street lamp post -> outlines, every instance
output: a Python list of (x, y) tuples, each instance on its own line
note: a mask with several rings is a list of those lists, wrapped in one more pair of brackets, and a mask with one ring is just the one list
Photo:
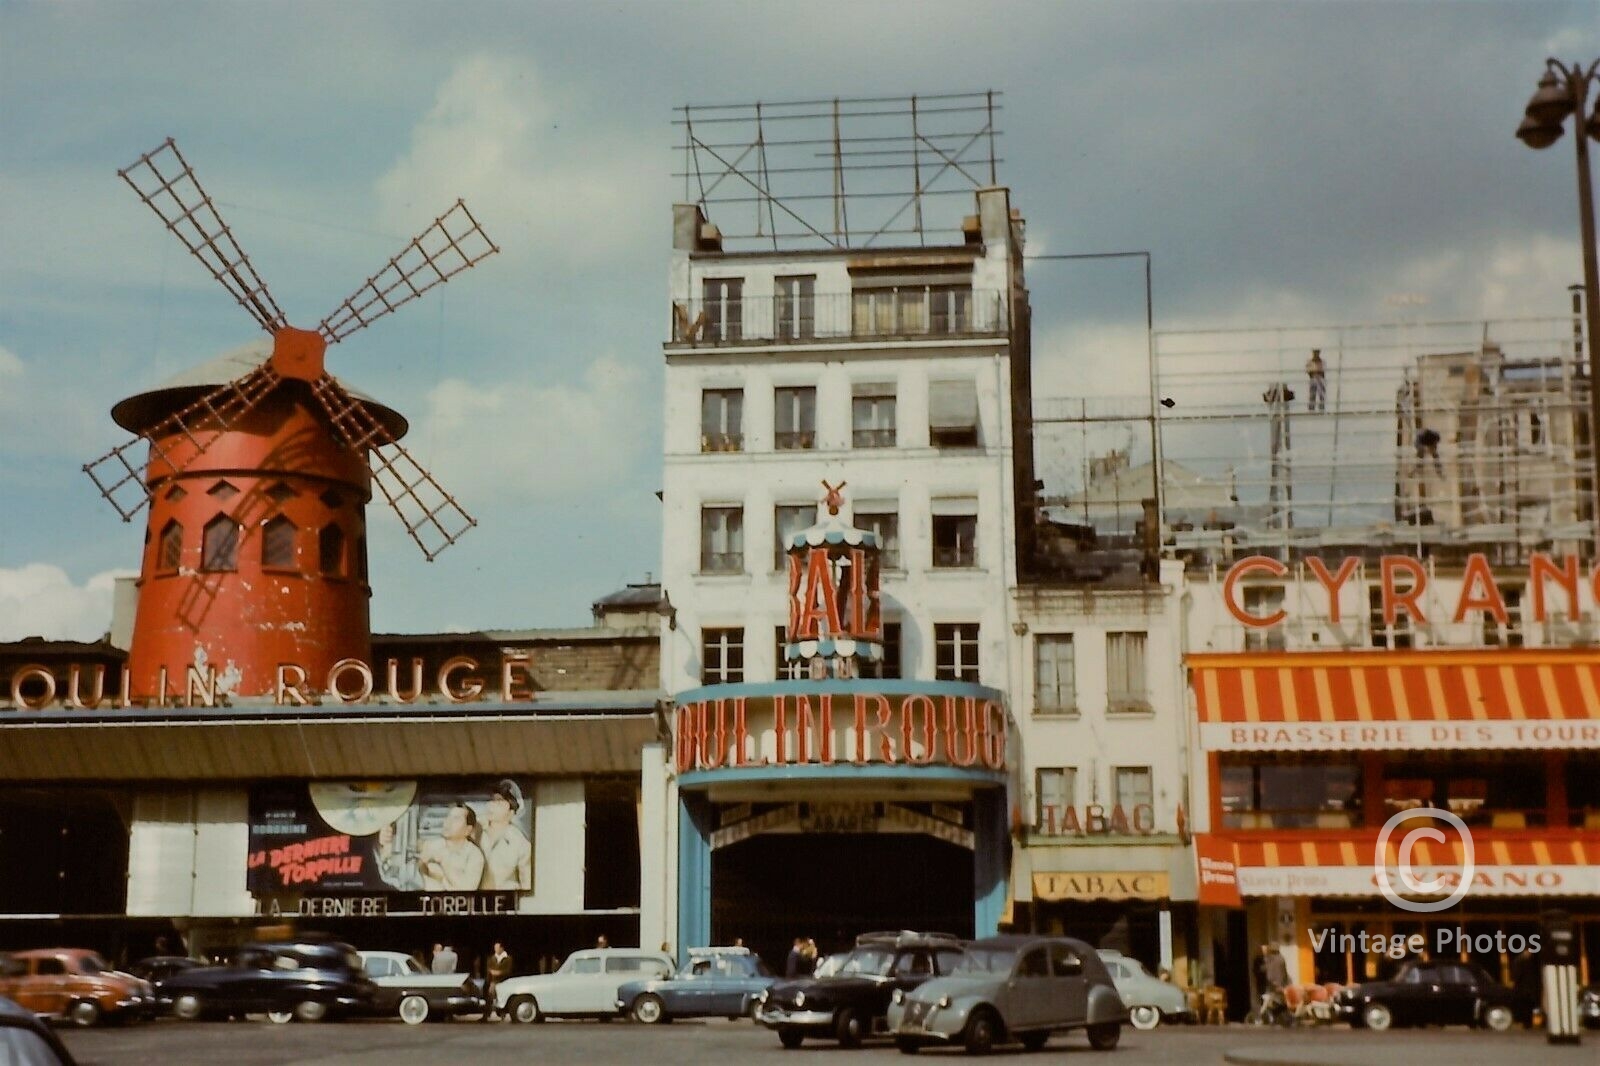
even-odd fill
[(1589, 436), (1594, 496), (1592, 504), (1596, 530), (1596, 557), (1600, 559), (1600, 270), (1597, 266), (1596, 234), (1588, 146), (1590, 137), (1600, 140), (1600, 98), (1592, 115), (1585, 114), (1590, 87), (1596, 86), (1600, 58), (1584, 69), (1580, 63), (1568, 65), (1549, 57), (1537, 90), (1531, 98), (1516, 136), (1532, 149), (1543, 149), (1553, 144), (1563, 135), (1566, 117), (1574, 117), (1588, 349), (1590, 416)]

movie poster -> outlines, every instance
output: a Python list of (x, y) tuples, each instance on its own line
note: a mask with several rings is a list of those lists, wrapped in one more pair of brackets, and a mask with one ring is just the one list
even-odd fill
[(252, 790), (249, 835), (248, 888), (253, 893), (339, 891), (390, 892), (532, 891), (533, 782), (494, 779), (478, 781), (355, 781), (260, 785)]

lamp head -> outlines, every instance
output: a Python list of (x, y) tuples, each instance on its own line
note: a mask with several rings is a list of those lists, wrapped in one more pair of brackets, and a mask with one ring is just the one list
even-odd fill
[(1562, 135), (1564, 131), (1562, 125), (1541, 123), (1530, 114), (1524, 118), (1516, 133), (1516, 137), (1529, 147), (1535, 149), (1544, 149), (1555, 143)]
[(1564, 85), (1554, 71), (1547, 69), (1539, 82), (1539, 87), (1527, 105), (1526, 114), (1543, 126), (1559, 125), (1575, 109), (1574, 95), (1570, 86)]

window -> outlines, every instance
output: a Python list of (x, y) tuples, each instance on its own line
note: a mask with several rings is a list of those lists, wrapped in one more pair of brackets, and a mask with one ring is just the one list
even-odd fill
[(790, 660), (786, 659), (787, 631), (785, 626), (780, 625), (775, 628), (775, 660), (776, 667), (775, 680), (799, 680), (807, 677), (807, 665), (801, 660)]
[(599, 957), (586, 957), (573, 960), (571, 972), (577, 974), (597, 974), (602, 972), (603, 960)]
[(853, 386), (852, 407), (852, 445), (856, 448), (893, 448), (896, 442), (896, 398), (894, 384), (857, 384)]
[(261, 565), (265, 568), (288, 569), (295, 566), (295, 535), (297, 531), (293, 522), (285, 516), (279, 514), (265, 525), (262, 541), (262, 552)]
[(269, 488), (265, 494), (268, 499), (280, 506), (287, 501), (296, 497), (297, 493), (286, 484), (279, 482)]
[(779, 450), (796, 450), (811, 449), (815, 447), (815, 425), (816, 391), (814, 387), (783, 387), (775, 390), (775, 448)]
[(972, 380), (929, 382), (929, 438), (931, 446), (939, 448), (971, 448), (979, 445), (979, 417), (975, 385)]
[(936, 666), (935, 679), (974, 682), (979, 681), (978, 645), (979, 627), (977, 623), (935, 624)]
[(181, 524), (174, 520), (168, 522), (161, 530), (157, 565), (159, 570), (174, 571), (179, 568), (182, 557), (182, 544), (183, 530)]
[(780, 276), (775, 279), (775, 294), (774, 317), (776, 328), (776, 338), (782, 340), (810, 339), (814, 336), (815, 275)]
[[(1285, 588), (1279, 585), (1246, 586), (1243, 591), (1243, 607), (1246, 612), (1259, 617), (1269, 616), (1282, 609), (1285, 601)], [(1286, 645), (1284, 627), (1281, 623), (1268, 629), (1245, 628), (1245, 651), (1271, 650), (1284, 650)]]
[(1040, 768), (1035, 772), (1036, 818), (1035, 824), (1040, 832), (1053, 834), (1061, 824), (1066, 810), (1075, 805), (1076, 787), (1076, 769), (1069, 767), (1056, 768)]
[(900, 569), (902, 565), (898, 535), (898, 514), (892, 511), (878, 511), (864, 512), (858, 510), (853, 517), (853, 522), (856, 527), (873, 532), (877, 538), (880, 548), (880, 569), (894, 570)]
[(702, 436), (701, 447), (703, 452), (741, 451), (743, 447), (742, 426), (743, 389), (710, 389), (702, 391)]
[(357, 536), (355, 540), (354, 549), (355, 574), (356, 578), (364, 582), (368, 578), (366, 543), (365, 536)]
[(783, 573), (787, 571), (787, 550), (792, 536), (810, 527), (814, 522), (816, 514), (816, 505), (778, 505), (774, 512), (775, 547), (774, 570)]
[(337, 525), (331, 524), (319, 531), (318, 542), (319, 572), (325, 576), (342, 577), (346, 573), (345, 564), (345, 535), (343, 529)]
[(1041, 715), (1076, 713), (1075, 662), (1073, 638), (1071, 634), (1040, 634), (1035, 641), (1035, 713)]
[(236, 571), (240, 530), (238, 524), (226, 516), (218, 516), (206, 525), (203, 532), (202, 571)]
[(930, 284), (874, 282), (858, 280), (852, 295), (852, 324), (856, 335), (945, 334), (965, 332), (971, 329), (971, 284)]
[(1490, 612), (1482, 612), (1482, 641), (1485, 646), (1523, 647), (1523, 639), (1521, 605), (1524, 588), (1520, 585), (1500, 584), (1499, 588), (1506, 608), (1507, 623), (1502, 626)]
[(1390, 625), (1385, 622), (1381, 587), (1375, 585), (1368, 588), (1370, 644), (1374, 647), (1396, 649), (1410, 648), (1412, 644), (1410, 624), (1412, 616), (1402, 609), (1396, 611), (1394, 624)]
[(884, 655), (878, 675), (884, 678), (903, 678), (903, 646), (902, 627), (900, 623), (884, 623), (883, 628), (883, 637)]
[(1107, 667), (1108, 709), (1112, 711), (1140, 711), (1149, 709), (1146, 681), (1146, 634), (1142, 632), (1113, 632), (1107, 634)]
[(732, 683), (742, 681), (744, 676), (743, 649), (743, 628), (709, 628), (702, 630), (702, 684)]
[(725, 279), (705, 279), (703, 283), (703, 312), (706, 317), (704, 327), (706, 339), (712, 341), (737, 341), (742, 339), (742, 278)]
[(704, 507), (701, 513), (701, 571), (705, 573), (741, 573), (744, 569), (742, 534), (742, 507)]
[(1113, 803), (1121, 807), (1130, 817), (1134, 807), (1142, 805), (1153, 806), (1152, 770), (1148, 767), (1116, 767), (1114, 771), (1114, 786)]
[(224, 480), (218, 482), (207, 490), (207, 494), (220, 503), (226, 503), (239, 495), (239, 490), (229, 482)]
[(967, 332), (971, 327), (971, 286), (944, 285), (927, 287), (928, 313), (928, 332), (936, 334), (947, 334)]
[(36, 976), (53, 976), (64, 975), (68, 972), (64, 962), (58, 958), (38, 958), (35, 969)]
[(975, 512), (962, 514), (938, 514), (937, 506), (940, 501), (935, 501), (936, 511), (932, 518), (933, 544), (933, 566), (940, 568), (970, 568), (976, 565), (976, 538), (977, 520)]

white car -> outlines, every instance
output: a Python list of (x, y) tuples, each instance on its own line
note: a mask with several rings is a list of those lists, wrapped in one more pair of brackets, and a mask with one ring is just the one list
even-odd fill
[(431, 1018), (450, 1018), (462, 1014), (483, 1012), (484, 1001), (474, 980), (466, 973), (433, 974), (424, 968), (413, 958), (403, 953), (390, 951), (359, 951), (365, 972), (379, 988), (373, 1006), (379, 1014), (395, 1014), (408, 1024), (418, 1024)]
[(1099, 949), (1099, 954), (1129, 1012), (1129, 1023), (1139, 1030), (1152, 1030), (1165, 1021), (1188, 1021), (1189, 1007), (1183, 990), (1150, 974), (1139, 961), (1110, 949)]
[(615, 1017), (618, 988), (625, 983), (675, 975), (675, 964), (671, 957), (661, 952), (627, 948), (598, 948), (573, 952), (555, 973), (515, 977), (499, 982), (496, 988), (496, 1007), (522, 1023), (542, 1022), (548, 1016), (609, 1018)]

